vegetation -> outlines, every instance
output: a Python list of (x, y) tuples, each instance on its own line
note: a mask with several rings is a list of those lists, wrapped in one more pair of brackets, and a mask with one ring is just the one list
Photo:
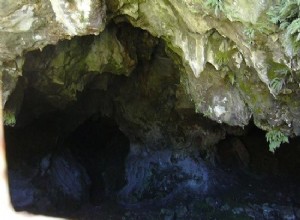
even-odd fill
[(218, 64), (218, 65), (222, 66), (223, 65), (227, 65), (229, 62), (231, 58), (235, 51), (236, 50), (234, 50), (230, 48), (228, 38), (226, 41), (222, 40), (221, 44), (220, 44), (218, 49), (216, 48), (214, 49), (218, 50), (215, 52), (215, 59)]
[(224, 10), (224, 0), (206, 0), (205, 5), (207, 7), (213, 9), (216, 16), (219, 16), (221, 11), (222, 13)]
[(248, 39), (248, 43), (253, 44), (255, 36), (255, 29), (251, 27), (246, 27), (248, 28), (245, 28), (244, 32), (243, 32), (247, 38)]
[(285, 89), (283, 88), (286, 83), (286, 80), (288, 76), (292, 76), (292, 75), (289, 69), (283, 64), (279, 63), (271, 62), (271, 63), (268, 67), (268, 76), (271, 80), (269, 84), (269, 88), (271, 92), (275, 97)]
[(292, 56), (297, 55), (297, 54), (300, 48), (300, 0), (280, 0), (280, 3), (274, 6), (272, 6), (268, 12), (269, 18), (271, 22), (277, 25), (278, 25), (281, 30), (285, 31), (285, 41), (286, 45), (285, 46), (286, 48), (290, 48), (292, 51)]
[(231, 71), (230, 73), (229, 71), (227, 75), (230, 82), (232, 86), (233, 84), (234, 86), (235, 80), (235, 76), (234, 72)]
[(230, 59), (230, 53), (227, 51), (219, 51), (215, 53), (215, 57), (216, 61), (219, 65), (224, 65), (228, 63)]
[(14, 126), (16, 124), (16, 120), (14, 112), (8, 111), (9, 110), (5, 110), (3, 111), (3, 115), (4, 125), (7, 126)]
[(213, 113), (211, 108), (209, 105), (208, 109), (203, 112), (203, 116), (208, 118), (212, 118), (213, 117)]
[(270, 83), (269, 84), (270, 89), (271, 89), (273, 94), (276, 95), (278, 95), (282, 89), (285, 82), (284, 79), (276, 77), (277, 78), (272, 79)]
[(249, 44), (255, 44), (255, 38), (260, 34), (268, 35), (274, 32), (274, 26), (269, 24), (269, 22), (262, 21), (258, 21), (255, 25), (251, 23), (249, 23), (245, 24), (245, 27), (243, 33), (246, 37), (248, 41)]
[(287, 76), (291, 75), (291, 71), (284, 65), (280, 63), (272, 63), (268, 68), (268, 74), (271, 80), (269, 84), (269, 86), (271, 93), (275, 96), (282, 92), (284, 85), (285, 85)]
[(288, 139), (289, 138), (280, 131), (278, 130), (272, 130), (268, 132), (267, 131), (266, 138), (269, 143), (269, 150), (274, 153), (277, 148), (283, 143), (289, 143)]

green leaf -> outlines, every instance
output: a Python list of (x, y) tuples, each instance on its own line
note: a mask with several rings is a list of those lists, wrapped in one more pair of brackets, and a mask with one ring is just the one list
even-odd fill
[(272, 130), (266, 133), (266, 138), (269, 143), (269, 150), (274, 153), (277, 148), (279, 148), (282, 143), (289, 143), (288, 137), (281, 132), (282, 131), (276, 130)]

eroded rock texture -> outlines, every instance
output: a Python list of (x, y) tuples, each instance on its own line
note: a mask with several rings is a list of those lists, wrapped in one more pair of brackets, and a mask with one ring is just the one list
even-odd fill
[[(300, 151), (295, 142), (290, 149), (280, 147), (274, 156), (269, 150), (263, 132), (251, 133), (254, 125), (275, 135), (268, 137), (272, 152), (290, 136), (299, 136), (300, 129), (299, 69), (299, 1), (288, 1), (204, 0), (167, 1), (113, 0), (108, 1), (96, 0), (0, 1), (0, 71), (2, 79), (2, 102), (6, 132), (11, 185), (12, 198), (16, 209), (70, 216), (76, 216), (79, 207), (87, 206), (85, 214), (90, 212), (90, 204), (98, 206), (117, 203), (127, 210), (136, 209), (141, 213), (119, 211), (128, 219), (137, 219), (142, 216), (170, 219), (193, 218), (208, 218), (212, 213), (198, 213), (197, 210), (219, 209), (221, 217), (223, 212), (239, 215), (245, 214), (254, 218), (296, 216), (299, 205), (299, 187), (267, 199), (275, 202), (274, 206), (267, 203), (263, 206), (254, 204), (255, 199), (261, 203), (269, 179), (260, 183), (253, 180), (250, 174), (242, 180), (243, 185), (235, 194), (240, 193), (237, 201), (249, 201), (250, 206), (244, 207), (226, 203), (226, 193), (239, 182), (223, 170), (217, 169), (218, 164), (228, 172), (235, 168), (243, 171), (247, 170), (275, 175), (285, 173), (294, 175), (300, 166), (296, 156)], [(93, 209), (95, 213), (86, 219), (106, 219), (118, 210), (112, 210), (108, 216), (103, 216)], [(248, 180), (253, 181), (254, 195), (248, 193)], [(285, 215), (290, 200), (294, 211)], [(282, 187), (279, 183), (270, 190), (275, 192)], [(157, 210), (149, 216), (149, 207)], [(283, 200), (283, 208), (277, 204), (278, 200)], [(251, 138), (240, 137), (248, 133)], [(181, 204), (191, 199), (187, 206)]]
[[(134, 58), (125, 53), (113, 36), (113, 30), (102, 31), (109, 24), (124, 21), (148, 31), (151, 35), (161, 38), (166, 44), (170, 55), (180, 67), (182, 77), (181, 84), (185, 86), (185, 91), (191, 95), (196, 111), (216, 121), (233, 125), (244, 126), (249, 123), (249, 119), (253, 116), (256, 125), (265, 130), (280, 130), (289, 135), (298, 135), (299, 131), (298, 108), (299, 104), (298, 91), (298, 74), (299, 70), (297, 48), (292, 46), (294, 42), (289, 41), (285, 38), (287, 30), (283, 30), (274, 25), (273, 1), (150, 1), (62, 1), (55, 0), (48, 2), (25, 1), (20, 3), (2, 1), (1, 6), (1, 55), (3, 86), (3, 105), (7, 102), (9, 96), (15, 89), (19, 76), (23, 74), (22, 68), (26, 51), (42, 48), (48, 44), (54, 44), (59, 40), (76, 36), (95, 34), (102, 32), (98, 42), (90, 42), (65, 43), (64, 47), (82, 47), (80, 54), (66, 55), (67, 51), (58, 54), (52, 66), (57, 68), (48, 86), (66, 86), (64, 101), (74, 98), (74, 93), (81, 90), (88, 75), (80, 74), (86, 79), (81, 79), (78, 73), (84, 69), (85, 64), (88, 71), (111, 72), (115, 74), (130, 74), (135, 63)], [(18, 110), (6, 107), (6, 124), (13, 124)], [(63, 66), (68, 74), (62, 78), (62, 71), (59, 66)], [(71, 69), (75, 62), (78, 67), (73, 73)], [(297, 3), (291, 2), (291, 7), (296, 9)], [(95, 63), (95, 57), (99, 57), (99, 63)], [(298, 18), (296, 13), (290, 20)], [(146, 44), (152, 43), (146, 39)], [(124, 41), (128, 35), (122, 37)]]

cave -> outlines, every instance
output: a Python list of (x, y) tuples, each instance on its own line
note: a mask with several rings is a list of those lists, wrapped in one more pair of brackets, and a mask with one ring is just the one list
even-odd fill
[[(42, 51), (36, 50), (26, 53), (22, 71), (15, 88), (5, 105), (6, 116), (5, 135), (7, 149), (8, 171), (11, 199), (15, 210), (73, 219), (256, 219), (296, 219), (300, 216), (299, 159), (300, 152), (299, 138), (291, 138), (289, 143), (284, 143), (274, 153), (269, 151), (269, 144), (266, 140), (266, 132), (257, 127), (257, 122), (244, 108), (236, 94), (229, 75), (213, 75), (217, 72), (213, 64), (207, 64), (208, 71), (202, 81), (191, 74), (183, 72), (178, 56), (168, 48), (164, 40), (153, 36), (148, 32), (122, 21), (108, 25), (99, 36), (92, 35), (77, 37), (46, 46)], [(226, 94), (229, 89), (233, 98), (232, 106), (239, 106), (238, 112), (227, 116), (221, 104), (225, 99), (218, 98), (218, 94)], [(196, 92), (200, 84), (209, 84), (200, 93)], [(218, 40), (222, 37), (213, 30), (211, 34)], [(207, 102), (217, 103), (213, 111)], [(209, 79), (216, 80), (216, 85), (210, 84)], [(243, 127), (243, 120), (250, 120)]]
[[(8, 167), (10, 171), (12, 201), (15, 206), (16, 210), (20, 210), (27, 209), (34, 213), (52, 214), (56, 212), (56, 215), (62, 215), (69, 210), (73, 210), (81, 205), (90, 203), (96, 206), (100, 204), (105, 200), (111, 200), (115, 197), (115, 193), (126, 184), (125, 173), (125, 161), (129, 151), (129, 141), (123, 133), (119, 130), (117, 125), (113, 119), (97, 115), (93, 115), (73, 130), (67, 134), (60, 133), (63, 120), (65, 116), (62, 111), (53, 110), (26, 124), (26, 126), (19, 126), (5, 129), (7, 149)], [(33, 105), (31, 104), (36, 101), (40, 105), (48, 106), (43, 100), (39, 100), (40, 96), (37, 91), (26, 91), (23, 104), (22, 109), (26, 109)], [(19, 189), (19, 186), (14, 181), (19, 178), (29, 179), (34, 176), (33, 184), (40, 193), (32, 191), (32, 187), (24, 184), (25, 189)], [(47, 201), (34, 201), (38, 203), (43, 202), (44, 209), (31, 203), (35, 196), (45, 196), (50, 199)], [(65, 192), (61, 191), (48, 191), (44, 187), (48, 180), (48, 187), (62, 187)], [(22, 110), (19, 115), (20, 121), (28, 119), (28, 112)], [(59, 201), (58, 196), (67, 193), (65, 200)], [(81, 181), (82, 186), (73, 184), (73, 181)], [(73, 176), (72, 172), (78, 172), (79, 177)], [(70, 193), (79, 194), (72, 196), (69, 201)], [(55, 197), (51, 197), (50, 193), (56, 193)], [(31, 99), (27, 104), (27, 97)], [(49, 209), (45, 208), (50, 203)], [(81, 203), (75, 203), (77, 199)], [(65, 182), (65, 186), (61, 181)], [(66, 206), (65, 202), (69, 202)]]
[(123, 133), (118, 128), (118, 127), (113, 120), (106, 118), (97, 119), (95, 116), (78, 127), (75, 131), (70, 134), (64, 144), (64, 145), (68, 147), (72, 153), (84, 167), (91, 181), (90, 198), (91, 203), (96, 204), (101, 203), (101, 201), (110, 199), (114, 194), (126, 185), (125, 172), (125, 161), (129, 151), (129, 141)]

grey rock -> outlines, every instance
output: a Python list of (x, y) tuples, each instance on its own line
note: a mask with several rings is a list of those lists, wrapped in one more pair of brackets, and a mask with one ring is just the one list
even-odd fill
[(284, 220), (295, 220), (296, 218), (295, 214), (293, 209), (289, 207), (286, 207), (281, 210), (281, 215)]
[(176, 218), (180, 219), (184, 219), (188, 213), (188, 210), (186, 206), (181, 206), (177, 207), (175, 212), (176, 214)]
[(238, 215), (242, 214), (244, 212), (244, 208), (240, 207), (237, 207), (232, 209), (233, 214)]
[(26, 208), (29, 208), (34, 206), (36, 202), (35, 196), (36, 197), (38, 193), (38, 189), (32, 184), (32, 178), (27, 176), (25, 176), (19, 171), (10, 170), (9, 172), (10, 186), (10, 191), (12, 203), (16, 210), (26, 210)]
[(223, 211), (228, 211), (230, 208), (231, 207), (227, 204), (225, 204), (221, 206), (220, 210)]
[(298, 209), (300, 208), (296, 209), (295, 214), (296, 212), (296, 217), (299, 218), (300, 218), (300, 209)]
[[(219, 187), (218, 180), (224, 179), (219, 177), (225, 174), (209, 168), (206, 163), (199, 158), (195, 159), (187, 155), (177, 160), (172, 163), (170, 159), (172, 156), (172, 152), (168, 150), (156, 151), (145, 157), (139, 154), (131, 153), (126, 160), (128, 161), (126, 170), (128, 184), (120, 191), (119, 195), (125, 206), (132, 207), (136, 207), (135, 204), (139, 206), (156, 205), (163, 204), (175, 197), (179, 195), (203, 195), (214, 192)], [(130, 195), (135, 195), (139, 202), (135, 200), (127, 201), (131, 198)], [(223, 181), (222, 184), (226, 186), (228, 184)], [(230, 178), (224, 177), (226, 179), (230, 182)]]
[(54, 204), (70, 209), (75, 208), (81, 205), (89, 200), (89, 194), (90, 180), (86, 172), (80, 164), (72, 157), (70, 153), (66, 152), (57, 155), (52, 155), (48, 178), (52, 187), (50, 188), (49, 195), (52, 199)]
[(164, 220), (174, 220), (175, 218), (175, 211), (170, 209), (162, 209), (161, 212), (162, 215)]

